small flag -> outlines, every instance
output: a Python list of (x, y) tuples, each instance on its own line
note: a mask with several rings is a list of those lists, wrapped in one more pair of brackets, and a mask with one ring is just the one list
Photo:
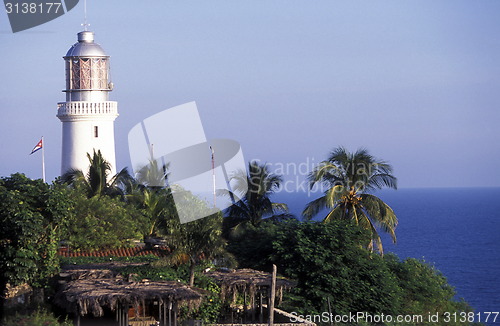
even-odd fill
[(43, 148), (43, 138), (42, 138), (33, 149), (30, 154), (30, 155), (34, 153)]

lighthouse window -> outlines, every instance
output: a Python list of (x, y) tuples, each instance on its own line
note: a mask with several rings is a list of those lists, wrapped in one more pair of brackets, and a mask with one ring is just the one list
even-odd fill
[(94, 126), (94, 137), (97, 138), (98, 138), (98, 126)]

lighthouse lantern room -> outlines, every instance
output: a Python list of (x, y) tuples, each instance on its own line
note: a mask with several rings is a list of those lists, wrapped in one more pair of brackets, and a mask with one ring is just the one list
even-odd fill
[(58, 103), (58, 109), (57, 116), (62, 123), (62, 154), (61, 175), (73, 169), (80, 170), (85, 173), (88, 171), (89, 165), (87, 154), (92, 155), (94, 151), (100, 150), (105, 160), (110, 164), (112, 176), (116, 173), (114, 134), (114, 121), (118, 115), (117, 102), (109, 100), (109, 92), (113, 90), (113, 85), (110, 81), (109, 66), (109, 58), (98, 43), (94, 43), (94, 33), (90, 31), (83, 31), (78, 34), (78, 42), (72, 46), (64, 57), (66, 68), (66, 102)]

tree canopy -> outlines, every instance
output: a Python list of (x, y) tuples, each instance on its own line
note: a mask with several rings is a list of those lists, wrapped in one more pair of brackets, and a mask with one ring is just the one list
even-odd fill
[[(342, 315), (351, 312), (366, 312), (372, 314), (386, 314), (390, 315), (421, 314), (427, 316), (429, 312), (442, 315), (446, 312), (471, 311), (469, 305), (454, 300), (455, 291), (447, 282), (446, 278), (432, 266), (418, 259), (407, 259), (402, 261), (394, 255), (390, 254), (384, 256), (376, 255), (358, 244), (370, 239), (369, 231), (360, 227), (350, 220), (333, 220), (329, 223), (288, 221), (279, 223), (267, 222), (258, 227), (246, 230), (246, 234), (230, 241), (229, 249), (237, 258), (241, 266), (269, 270), (272, 264), (277, 264), (279, 273), (298, 281), (297, 287), (285, 296), (283, 308), (288, 311), (294, 311), (300, 314), (320, 314), (328, 310), (328, 298), (333, 315)], [(437, 325), (446, 325), (441, 317)], [(467, 325), (470, 323), (458, 323), (455, 325)]]
[(72, 215), (72, 203), (67, 193), (67, 189), (56, 185), (50, 186), (41, 180), (31, 180), (24, 175), (18, 173), (0, 179), (0, 316), (0, 323), (3, 315), (4, 296), (3, 295), (7, 285), (15, 286), (27, 283), (35, 288), (44, 288), (48, 286), (49, 280), (59, 269), (59, 263), (57, 252), (60, 233), (64, 230), (67, 224), (66, 218)]
[(345, 148), (340, 147), (333, 150), (327, 160), (323, 162), (310, 173), (309, 178), (312, 187), (317, 184), (326, 188), (323, 196), (310, 202), (303, 211), (303, 215), (306, 219), (310, 219), (327, 208), (328, 212), (323, 221), (327, 223), (335, 219), (349, 219), (369, 231), (371, 238), (367, 246), (371, 251), (376, 247), (379, 252), (383, 254), (383, 245), (377, 229), (380, 228), (391, 236), (393, 241), (396, 242), (395, 230), (398, 223), (397, 217), (391, 207), (374, 195), (368, 192), (386, 187), (397, 189), (397, 179), (392, 175), (393, 167), (386, 162), (375, 158), (364, 149), (360, 149), (353, 153), (348, 152)]
[(227, 193), (235, 203), (226, 210), (225, 227), (226, 230), (234, 230), (243, 225), (250, 224), (253, 226), (258, 226), (264, 218), (279, 219), (287, 218), (291, 216), (288, 212), (288, 208), (286, 204), (282, 203), (276, 203), (271, 200), (272, 194), (279, 189), (282, 181), (282, 177), (271, 172), (266, 164), (260, 164), (255, 161), (250, 161), (248, 167), (248, 174), (242, 171), (231, 176), (231, 180), (235, 183), (234, 192)]
[[(173, 253), (166, 258), (167, 262), (178, 264), (186, 264), (190, 266), (190, 271), (189, 284), (194, 285), (195, 267), (199, 265), (204, 261), (211, 261), (217, 258), (232, 261), (232, 257), (226, 252), (226, 242), (222, 235), (222, 215), (220, 212), (212, 215), (197, 219), (188, 223), (180, 223), (179, 219), (175, 216), (170, 219), (161, 230), (162, 234)], [(184, 205), (183, 209), (190, 211), (185, 213), (194, 216), (203, 216), (203, 213), (208, 211), (207, 207), (207, 203), (188, 192), (184, 190), (182, 194), (190, 205)]]
[(89, 169), (86, 175), (80, 170), (70, 170), (63, 174), (59, 182), (67, 184), (75, 188), (83, 188), (89, 198), (95, 196), (99, 197), (103, 195), (118, 196), (123, 196), (124, 189), (132, 180), (132, 178), (125, 167), (114, 176), (110, 176), (111, 166), (108, 161), (105, 160), (100, 150), (96, 151), (94, 150), (93, 154), (87, 153), (87, 157), (89, 161)]

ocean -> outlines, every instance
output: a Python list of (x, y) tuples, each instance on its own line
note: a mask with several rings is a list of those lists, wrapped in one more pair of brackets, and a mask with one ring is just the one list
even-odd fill
[[(457, 299), (462, 298), (470, 304), (476, 312), (500, 312), (500, 188), (430, 188), (428, 189), (414, 189), (382, 190), (374, 193), (393, 208), (399, 220), (399, 224), (396, 230), (397, 244), (393, 244), (389, 236), (383, 236), (384, 251), (396, 253), (401, 259), (409, 257), (422, 259), (432, 264), (446, 276), (450, 284), (456, 288)], [(291, 213), (299, 216), (306, 204), (318, 195), (309, 197), (306, 193), (291, 193), (279, 192), (273, 196), (273, 201), (287, 203)], [(495, 323), (500, 325), (500, 315)]]

